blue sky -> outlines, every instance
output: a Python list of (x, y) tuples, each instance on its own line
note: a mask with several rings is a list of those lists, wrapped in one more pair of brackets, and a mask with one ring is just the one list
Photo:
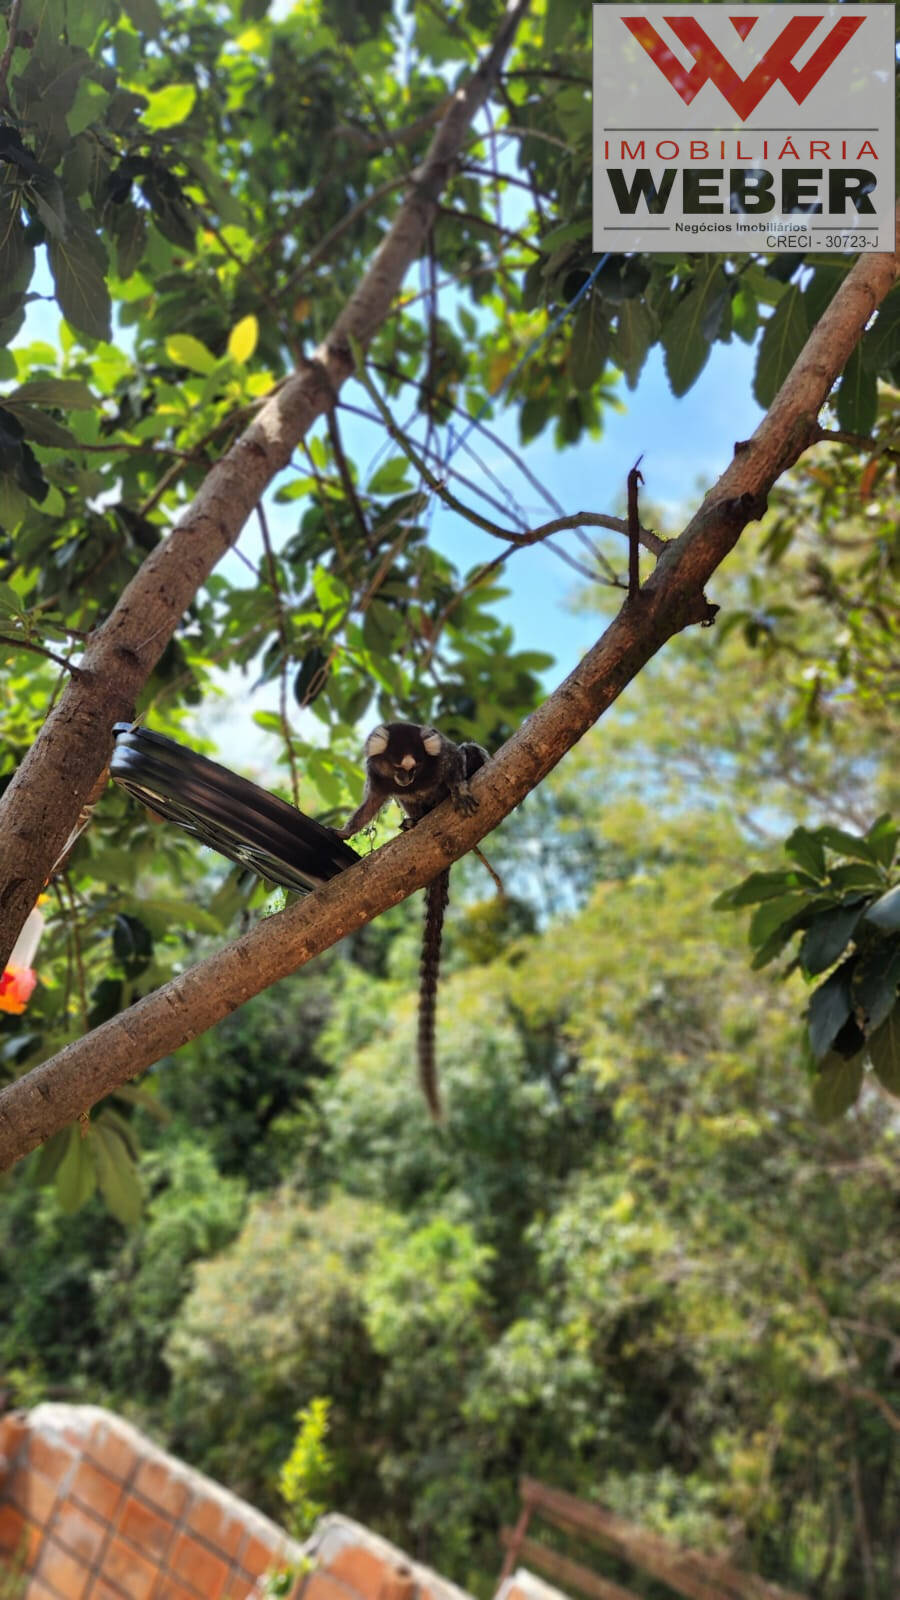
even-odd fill
[[(749, 436), (763, 414), (750, 393), (755, 352), (735, 338), (728, 345), (714, 344), (706, 367), (688, 394), (676, 400), (668, 387), (660, 348), (652, 350), (635, 392), (620, 388), (621, 409), (606, 407), (603, 434), (560, 451), (553, 446), (551, 430), (525, 447), (528, 468), (567, 514), (584, 510), (622, 515), (626, 474), (640, 455), (645, 482), (643, 505), (660, 509), (668, 533), (677, 531), (731, 458), (735, 441)], [(548, 692), (573, 666), (601, 631), (602, 619), (585, 610), (573, 610), (572, 599), (585, 582), (549, 548), (540, 545), (516, 551), (506, 565), (503, 581), (510, 592), (498, 609), (514, 629), (518, 648), (544, 650), (557, 660), (544, 679)], [(193, 728), (217, 742), (224, 760), (255, 776), (275, 781), (276, 741), (254, 725), (253, 711), (277, 709), (277, 685), (252, 692), (255, 674), (235, 670), (219, 678), (226, 700), (214, 695), (193, 717)], [(498, 555), (499, 543), (438, 502), (432, 509), (431, 532), (435, 543), (463, 572)], [(500, 476), (534, 527), (555, 514), (523, 479), (517, 484), (508, 458), (476, 434), (470, 440), (484, 466)], [(383, 431), (345, 414), (341, 427), (348, 452), (363, 472), (385, 456)], [(246, 586), (254, 581), (246, 563), (259, 564), (261, 549), (257, 525), (252, 518), (240, 538), (241, 556), (230, 553), (219, 566), (236, 585)], [(60, 315), (50, 299), (32, 303), (21, 339), (56, 341)], [(296, 529), (300, 502), (269, 508), (269, 522), (276, 545)], [(519, 449), (516, 415), (502, 412), (490, 427), (514, 449)], [(297, 714), (298, 732), (319, 740), (323, 727), (311, 713)], [(371, 410), (371, 402), (359, 385), (348, 385), (341, 397)], [(477, 482), (478, 464), (459, 451), (453, 463)], [(575, 532), (557, 536), (558, 545), (584, 559)], [(49, 294), (51, 285), (40, 281), (40, 270), (33, 287)]]
[[(660, 348), (652, 350), (635, 393), (621, 387), (622, 410), (607, 408), (603, 435), (559, 452), (553, 445), (551, 431), (525, 448), (526, 465), (568, 513), (583, 510), (623, 514), (626, 473), (641, 454), (645, 504), (660, 508), (669, 533), (679, 530), (710, 484), (730, 462), (735, 442), (750, 435), (763, 414), (750, 393), (755, 351), (734, 338), (730, 345), (715, 344), (704, 371), (688, 394), (677, 400), (668, 387)], [(544, 676), (548, 691), (574, 666), (602, 629), (602, 618), (572, 607), (573, 595), (585, 585), (576, 572), (544, 546), (518, 550), (507, 563), (503, 580), (511, 594), (500, 606), (502, 617), (514, 627), (518, 648), (543, 650), (555, 656), (557, 665)], [(253, 677), (234, 672), (225, 679), (229, 703), (211, 703), (197, 715), (196, 728), (216, 739), (226, 760), (235, 760), (246, 771), (271, 774), (275, 742), (252, 724), (252, 711), (276, 708), (277, 690), (273, 684), (251, 695)], [(432, 512), (432, 539), (464, 571), (498, 554), (498, 542), (439, 503)], [(526, 484), (513, 485), (508, 458), (473, 436), (481, 460), (508, 483), (535, 526), (553, 515)], [(363, 472), (381, 455), (380, 435), (351, 418), (342, 422), (345, 444)], [(291, 507), (272, 507), (270, 519), (275, 542), (297, 526), (297, 502)], [(245, 586), (253, 579), (238, 555), (230, 555), (220, 566), (236, 584)], [(518, 448), (516, 417), (510, 412), (491, 425), (513, 448)], [(256, 527), (247, 525), (240, 547), (255, 564), (260, 552)], [(305, 737), (321, 737), (321, 725), (308, 713), (298, 726)], [(584, 557), (573, 532), (556, 541), (574, 555)], [(478, 478), (474, 463), (458, 454), (453, 461), (469, 476)], [(343, 397), (369, 406), (364, 392), (347, 387)]]

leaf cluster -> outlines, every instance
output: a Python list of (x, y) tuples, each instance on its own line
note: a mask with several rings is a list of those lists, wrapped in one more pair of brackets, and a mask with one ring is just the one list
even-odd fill
[(825, 1121), (842, 1115), (859, 1097), (867, 1061), (884, 1089), (900, 1095), (900, 882), (896, 882), (895, 857), (900, 831), (885, 813), (861, 836), (830, 825), (814, 829), (797, 827), (783, 846), (793, 865), (784, 871), (755, 872), (717, 898), (716, 908), (725, 911), (756, 905), (749, 927), (749, 941), (755, 952), (752, 966), (758, 970), (778, 958), (796, 936), (800, 936), (797, 951), (784, 973), (799, 969), (809, 981), (832, 969), (814, 990), (807, 1009), (809, 1050), (814, 1064), (813, 1103), (817, 1114)]

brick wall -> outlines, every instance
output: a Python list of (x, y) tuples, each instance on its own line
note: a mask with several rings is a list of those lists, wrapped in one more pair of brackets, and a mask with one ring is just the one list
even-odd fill
[(218, 1485), (162, 1451), (122, 1419), (97, 1407), (41, 1404), (29, 1413), (12, 1413), (0, 1421), (0, 1446), (6, 1469), (0, 1489), (0, 1556), (12, 1571), (22, 1566), (30, 1579), (20, 1592), (31, 1600), (244, 1600), (269, 1566), (299, 1560), (302, 1551), (282, 1529)]
[[(297, 1545), (281, 1528), (216, 1483), (162, 1451), (122, 1418), (96, 1407), (43, 1404), (28, 1413), (11, 1413), (0, 1419), (0, 1600), (247, 1600), (265, 1571), (287, 1565), (301, 1567), (292, 1600), (470, 1600), (469, 1596), (364, 1528), (340, 1516), (323, 1517), (306, 1546)], [(509, 1594), (509, 1600), (550, 1600), (548, 1595)]]

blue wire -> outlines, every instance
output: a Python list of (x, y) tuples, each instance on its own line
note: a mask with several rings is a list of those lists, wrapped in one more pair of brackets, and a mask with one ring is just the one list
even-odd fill
[(448, 427), (449, 440), (444, 460), (447, 464), (476, 427), (489, 407), (498, 402), (540, 345), (548, 339), (565, 319), (569, 317), (575, 308), (591, 287), (611, 254), (607, 251), (599, 260), (575, 296), (550, 322), (547, 326), (530, 344), (523, 355), (506, 377), (496, 393), (487, 397), (478, 411), (455, 440), (452, 424)]

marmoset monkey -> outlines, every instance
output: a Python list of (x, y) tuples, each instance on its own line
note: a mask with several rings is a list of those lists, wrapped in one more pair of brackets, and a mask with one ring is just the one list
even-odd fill
[[(365, 742), (366, 787), (361, 805), (338, 834), (345, 840), (371, 822), (389, 799), (396, 799), (406, 814), (402, 826), (408, 829), (449, 796), (458, 810), (470, 815), (478, 806), (467, 781), (489, 759), (488, 752), (475, 742), (454, 743), (433, 727), (397, 721), (376, 727)], [(428, 885), (420, 971), (418, 1058), (421, 1085), (432, 1116), (439, 1121), (442, 1114), (435, 1067), (434, 1031), (437, 984), (444, 914), (449, 896), (449, 869), (444, 870)]]

